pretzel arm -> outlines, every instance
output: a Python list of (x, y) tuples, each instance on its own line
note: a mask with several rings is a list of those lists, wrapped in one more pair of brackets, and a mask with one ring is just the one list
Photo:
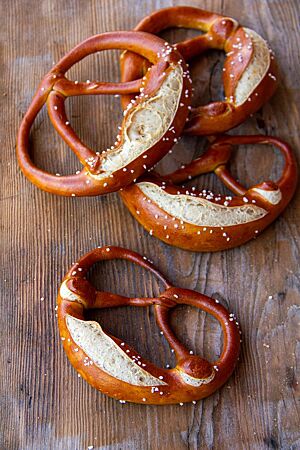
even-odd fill
[(217, 19), (221, 17), (220, 15), (197, 8), (186, 6), (180, 6), (178, 7), (169, 7), (158, 10), (141, 20), (135, 28), (135, 31), (147, 31), (156, 34), (169, 28), (179, 27), (182, 28), (192, 28), (199, 29), (203, 31), (207, 31), (213, 22)]
[(230, 157), (231, 156), (232, 148), (230, 145), (223, 145), (222, 148), (219, 146), (212, 146), (202, 155), (183, 167), (164, 177), (160, 177), (175, 184), (179, 184), (202, 174), (215, 171), (217, 167), (223, 164), (226, 164)]
[(137, 265), (142, 267), (149, 271), (163, 283), (166, 288), (171, 286), (171, 284), (156, 268), (147, 258), (142, 256), (135, 252), (130, 250), (118, 247), (112, 246), (108, 246), (104, 247), (99, 247), (86, 254), (75, 263), (68, 272), (67, 277), (71, 277), (76, 275), (82, 279), (85, 278), (91, 266), (98, 262), (106, 260), (112, 260), (117, 259), (126, 260)]
[(155, 313), (156, 321), (163, 334), (173, 350), (174, 350), (177, 360), (189, 356), (189, 352), (187, 348), (180, 342), (174, 333), (169, 325), (169, 321), (170, 309), (164, 306), (156, 305), (154, 309)]
[(97, 309), (97, 308), (101, 309), (106, 308), (125, 306), (145, 307), (155, 305), (167, 305), (170, 307), (177, 305), (174, 301), (158, 297), (154, 298), (146, 297), (137, 297), (131, 298), (129, 297), (102, 291), (96, 291), (96, 298), (93, 304), (93, 308)]
[(282, 155), (285, 162), (282, 174), (279, 180), (265, 182), (247, 189), (241, 185), (234, 179), (225, 165), (220, 166), (214, 171), (217, 175), (229, 189), (238, 195), (245, 195), (246, 191), (252, 194), (257, 190), (269, 192), (267, 191), (279, 189), (283, 197), (285, 197), (288, 203), (295, 190), (298, 176), (297, 163), (293, 152), (290, 146), (285, 142), (280, 139), (271, 136), (257, 135), (246, 135), (242, 136), (224, 136), (217, 138), (213, 145), (220, 148), (221, 151), (229, 146), (240, 145), (265, 144), (273, 145), (278, 148)]
[(214, 171), (228, 189), (238, 196), (242, 196), (246, 194), (248, 190), (235, 179), (232, 176), (229, 170), (226, 166), (230, 158), (234, 145), (259, 144), (274, 144), (281, 152), (285, 161), (285, 165), (281, 178), (273, 184), (280, 188), (282, 192), (290, 191), (291, 183), (296, 183), (297, 177), (297, 166), (293, 152), (289, 145), (277, 138), (269, 136), (249, 135), (244, 136), (224, 136), (217, 138), (205, 153), (190, 163), (163, 178), (176, 184), (186, 181), (201, 174)]
[(190, 61), (194, 58), (213, 48), (214, 48), (209, 34), (206, 33), (204, 34), (178, 43), (174, 45), (186, 61)]
[[(175, 301), (181, 304), (184, 304), (199, 308), (205, 312), (214, 316), (222, 327), (223, 335), (223, 349), (219, 360), (212, 364), (225, 372), (232, 371), (234, 365), (234, 361), (236, 361), (239, 353), (240, 345), (240, 334), (234, 314), (230, 313), (221, 305), (211, 298), (197, 292), (190, 290), (172, 287), (164, 293), (169, 297), (174, 298), (174, 293), (176, 296)], [(184, 355), (184, 357), (190, 356), (190, 352), (186, 353), (186, 348), (178, 348), (179, 355)]]
[(224, 341), (222, 353), (218, 361), (211, 364), (207, 360), (195, 355), (191, 356), (192, 354), (177, 338), (169, 325), (169, 309), (162, 306), (155, 306), (156, 318), (157, 322), (175, 353), (177, 361), (177, 365), (184, 371), (193, 376), (199, 378), (209, 377), (214, 369), (221, 372), (219, 375), (224, 375), (232, 371), (239, 353), (240, 341), (239, 331), (236, 325), (234, 315), (229, 313), (224, 307), (217, 303), (212, 299), (194, 291), (186, 290), (178, 288), (170, 288), (164, 294), (165, 297), (170, 298), (179, 304), (185, 304), (196, 307), (214, 316), (221, 325), (224, 337)]
[(95, 81), (83, 82), (76, 82), (70, 80), (66, 78), (62, 78), (56, 82), (54, 90), (62, 94), (66, 97), (72, 96), (87, 95), (119, 94), (121, 95), (128, 94), (139, 93), (140, 89), (142, 86), (142, 79), (137, 79), (132, 81), (120, 83), (100, 82)]
[(52, 87), (49, 85), (48, 78), (42, 82), (33, 99), (30, 110), (26, 113), (21, 124), (18, 135), (17, 148), (17, 155), (19, 164), (24, 174), (39, 187), (46, 190), (51, 193), (56, 193), (61, 187), (62, 182), (63, 184), (66, 195), (70, 195), (70, 196), (79, 190), (81, 185), (85, 182), (85, 176), (83, 172), (77, 175), (61, 176), (56, 176), (36, 167), (32, 161), (29, 154), (29, 138), (30, 130), (36, 116), (43, 106)]
[(248, 190), (244, 187), (234, 179), (228, 169), (223, 165), (216, 168), (215, 172), (218, 177), (228, 189), (232, 191), (235, 194), (239, 196), (245, 195), (246, 191)]
[(80, 161), (82, 165), (87, 166), (91, 172), (96, 172), (99, 164), (100, 160), (96, 153), (83, 144), (72, 127), (66, 114), (64, 102), (66, 98), (57, 92), (52, 91), (48, 97), (47, 101), (48, 113), (51, 121), (57, 132), (76, 155)]

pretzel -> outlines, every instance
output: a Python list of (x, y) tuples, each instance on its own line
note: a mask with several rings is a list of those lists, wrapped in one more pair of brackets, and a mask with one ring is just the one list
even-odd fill
[[(147, 258), (127, 249), (116, 247), (99, 247), (84, 256), (71, 267), (60, 287), (57, 300), (58, 326), (64, 349), (70, 361), (81, 377), (97, 389), (123, 403), (130, 402), (160, 405), (195, 401), (210, 395), (224, 384), (232, 373), (238, 358), (240, 343), (240, 332), (234, 314), (229, 312), (215, 300), (195, 291), (173, 287)], [(176, 367), (171, 369), (159, 368), (139, 355), (136, 351), (121, 340), (105, 332), (97, 322), (85, 320), (84, 314), (87, 309), (116, 307), (118, 306), (136, 306), (143, 307), (154, 306), (157, 323), (176, 356)], [(157, 298), (131, 298), (106, 292), (96, 291), (86, 278), (87, 272), (92, 265), (99, 260), (124, 259), (139, 265), (153, 273), (164, 284), (165, 290)], [(190, 351), (177, 339), (169, 325), (169, 314), (177, 304), (184, 304), (196, 307), (214, 316), (222, 326), (224, 341), (222, 354), (216, 362), (211, 363)]]
[[(21, 124), (18, 135), (17, 150), (18, 161), (25, 175), (40, 188), (52, 193), (68, 196), (89, 196), (109, 193), (129, 184), (163, 157), (169, 150), (180, 135), (185, 123), (190, 102), (191, 82), (186, 66), (180, 54), (161, 39), (148, 33), (126, 32), (112, 32), (94, 36), (80, 43), (58, 62), (43, 79)], [(134, 93), (139, 93), (138, 97), (127, 106), (120, 131), (114, 146), (100, 154), (89, 149), (77, 136), (66, 115), (64, 104), (66, 97), (82, 95), (115, 94)], [(129, 49), (141, 55), (153, 64), (143, 79), (124, 83), (90, 82), (83, 83), (67, 79), (64, 74), (76, 63), (88, 55), (107, 49)], [(46, 102), (49, 115), (56, 130), (80, 160), (84, 170), (69, 176), (55, 176), (36, 167), (29, 157), (29, 133), (36, 116)]]
[[(232, 248), (240, 245), (255, 237), (267, 227), (281, 213), (291, 200), (297, 184), (297, 167), (294, 155), (288, 144), (277, 138), (268, 136), (256, 135), (258, 136), (224, 136), (217, 138), (204, 155), (171, 174), (164, 177), (156, 175), (141, 178), (138, 182), (124, 189), (120, 194), (125, 204), (132, 214), (150, 234), (169, 244), (188, 250), (197, 251), (217, 251)], [(258, 144), (273, 144), (279, 149), (285, 160), (285, 164), (282, 176), (277, 182), (267, 181), (261, 183), (247, 189), (234, 179), (226, 166), (230, 158), (233, 145)], [(200, 192), (193, 187), (178, 187), (174, 185), (189, 180), (198, 175), (213, 171), (219, 178), (236, 196), (215, 195), (210, 191), (205, 189)]]
[[(184, 133), (195, 135), (206, 135), (222, 133), (242, 123), (249, 115), (254, 113), (262, 107), (272, 96), (277, 86), (278, 73), (273, 53), (264, 39), (253, 30), (240, 26), (235, 19), (192, 7), (179, 6), (158, 10), (146, 17), (136, 26), (135, 30), (150, 32), (156, 34), (168, 28), (174, 27), (193, 28), (204, 32), (204, 34), (177, 44), (173, 47), (178, 49), (187, 62), (207, 50), (216, 49), (226, 51), (226, 57), (223, 70), (223, 80), (225, 95), (224, 101), (217, 101), (193, 109), (185, 128)], [(140, 77), (149, 65), (142, 57), (126, 50), (121, 56), (121, 68), (122, 80), (127, 82)], [(124, 108), (132, 97), (124, 96), (122, 102)]]

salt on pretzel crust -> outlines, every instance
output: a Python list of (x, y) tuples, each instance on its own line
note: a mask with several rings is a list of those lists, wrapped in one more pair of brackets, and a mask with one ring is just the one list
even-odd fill
[(100, 179), (106, 177), (128, 165), (156, 144), (164, 135), (168, 130), (172, 123), (179, 106), (180, 98), (182, 94), (183, 76), (183, 71), (180, 65), (171, 65), (169, 72), (162, 84), (154, 96), (144, 100), (140, 103), (131, 107), (125, 117), (122, 127), (121, 138), (123, 143), (116, 149), (108, 150), (102, 160), (102, 168), (105, 172), (95, 175), (91, 174), (91, 176)]
[(88, 356), (91, 363), (95, 364), (108, 374), (116, 378), (132, 385), (141, 386), (150, 386), (165, 385), (166, 383), (159, 379), (153, 376), (133, 361), (102, 329), (98, 322), (92, 321), (84, 321), (68, 315), (66, 319), (67, 326), (71, 336), (74, 341), (84, 352)]
[(235, 104), (238, 106), (246, 102), (266, 75), (270, 67), (271, 59), (270, 50), (266, 41), (253, 30), (244, 27), (244, 32), (250, 36), (253, 47), (253, 52), (249, 63), (238, 82), (235, 91)]
[[(169, 244), (192, 251), (217, 251), (236, 247), (254, 238), (276, 219), (288, 204), (294, 193), (297, 183), (297, 164), (292, 150), (287, 143), (275, 137), (260, 135), (251, 136), (220, 136), (212, 143), (207, 151), (198, 158), (174, 172), (165, 176), (161, 176), (156, 173), (140, 178), (137, 183), (125, 188), (120, 194), (125, 204), (133, 215), (151, 235), (156, 237)], [(226, 166), (230, 159), (233, 145), (241, 145), (254, 144), (271, 144), (278, 148), (284, 157), (285, 163), (281, 178), (275, 182), (265, 181), (247, 189), (234, 179)], [(189, 187), (181, 184), (196, 176), (213, 171), (234, 195), (216, 195), (206, 189), (199, 191), (194, 187)]]
[[(117, 399), (122, 403), (126, 401), (139, 403), (160, 405), (195, 401), (208, 396), (226, 382), (234, 369), (239, 354), (240, 334), (236, 317), (216, 301), (194, 291), (173, 287), (153, 265), (147, 258), (127, 249), (108, 247), (98, 247), (82, 257), (71, 267), (62, 283), (57, 299), (57, 313), (60, 335), (66, 353), (71, 363), (82, 377), (98, 390)], [(157, 324), (174, 353), (176, 360), (176, 367), (167, 369), (158, 367), (138, 354), (135, 350), (119, 339), (105, 332), (98, 322), (85, 320), (85, 310), (111, 308), (117, 306), (153, 307)], [(95, 262), (111, 259), (125, 259), (150, 270), (164, 285), (165, 289), (157, 298), (131, 298), (103, 291), (96, 291), (87, 279), (87, 272)], [(182, 344), (174, 334), (170, 325), (169, 314), (177, 304), (184, 304), (198, 308), (214, 316), (222, 327), (224, 338), (221, 356), (213, 363), (195, 355)]]
[(146, 182), (138, 182), (136, 184), (143, 194), (162, 209), (175, 218), (191, 224), (199, 226), (218, 227), (225, 227), (237, 225), (257, 220), (265, 216), (268, 212), (262, 208), (252, 204), (247, 204), (238, 206), (228, 207), (214, 203), (203, 198), (182, 194), (170, 194), (154, 183)]
[[(184, 132), (191, 135), (209, 135), (222, 133), (237, 126), (262, 107), (274, 93), (278, 83), (278, 72), (274, 55), (267, 42), (255, 31), (240, 25), (235, 19), (198, 8), (183, 6), (174, 6), (155, 11), (141, 20), (134, 29), (138, 31), (144, 31), (156, 34), (173, 27), (190, 28), (202, 31), (198, 36), (173, 44), (188, 63), (194, 58), (201, 56), (204, 52), (214, 49), (225, 51), (226, 55), (223, 70), (224, 99), (193, 108), (186, 124)], [(120, 62), (122, 80), (126, 82), (134, 80), (143, 74), (149, 66), (145, 59), (131, 52), (127, 51), (122, 54)], [(122, 106), (125, 107), (131, 99), (130, 95), (126, 94), (122, 96)]]
[[(179, 53), (166, 42), (159, 38), (148, 33), (130, 31), (105, 33), (91, 37), (79, 44), (59, 61), (42, 80), (23, 119), (18, 133), (17, 150), (18, 162), (24, 174), (40, 188), (55, 194), (69, 196), (88, 196), (106, 194), (117, 191), (135, 180), (146, 171), (151, 169), (170, 149), (179, 137), (185, 124), (190, 106), (191, 82), (186, 64)], [(129, 93), (136, 94), (124, 112), (124, 118), (115, 142), (109, 149), (95, 152), (84, 144), (73, 129), (65, 109), (65, 98), (81, 95), (100, 95), (112, 93), (116, 94)], [(65, 73), (76, 63), (92, 53), (110, 49), (119, 49), (123, 50), (128, 48), (146, 58), (153, 65), (141, 79), (131, 82), (112, 83), (91, 81), (83, 82), (69, 80)], [(56, 130), (82, 163), (83, 169), (71, 175), (52, 174), (37, 167), (31, 159), (29, 150), (30, 142), (29, 137), (31, 128), (37, 115), (46, 102), (49, 116)]]

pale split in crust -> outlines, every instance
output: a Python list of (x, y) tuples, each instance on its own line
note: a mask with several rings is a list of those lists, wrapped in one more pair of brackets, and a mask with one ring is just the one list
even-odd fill
[(178, 109), (183, 87), (183, 70), (180, 64), (176, 65), (172, 64), (162, 84), (153, 97), (145, 98), (142, 92), (140, 96), (145, 99), (135, 107), (130, 103), (130, 107), (125, 114), (125, 118), (122, 127), (122, 133), (121, 135), (122, 143), (118, 149), (108, 150), (102, 161), (102, 168), (104, 172), (96, 175), (90, 174), (90, 176), (99, 179), (104, 178), (128, 165), (156, 144), (170, 128)]
[(267, 202), (273, 204), (271, 205), (275, 205), (277, 204), (281, 201), (282, 197), (282, 194), (280, 189), (274, 190), (268, 190), (256, 188), (251, 189), (254, 191), (264, 198)]
[(84, 299), (83, 299), (77, 294), (71, 291), (67, 286), (67, 280), (65, 280), (61, 285), (59, 293), (61, 298), (68, 301), (75, 301), (85, 306), (86, 306), (86, 303)]
[(254, 31), (247, 28), (243, 28), (246, 34), (250, 36), (253, 48), (253, 54), (249, 63), (238, 82), (235, 91), (235, 104), (238, 106), (246, 102), (251, 94), (255, 90), (267, 73), (269, 69), (271, 60), (270, 50), (265, 40)]
[(177, 371), (182, 380), (187, 384), (188, 384), (195, 387), (200, 387), (201, 385), (210, 383), (214, 378), (215, 376), (215, 370), (213, 369), (212, 373), (209, 377), (205, 378), (196, 378), (189, 375), (181, 370), (179, 370)]
[(86, 360), (86, 366), (90, 363), (94, 364), (113, 377), (135, 386), (150, 386), (165, 385), (166, 383), (150, 374), (131, 359), (102, 329), (98, 322), (92, 321), (85, 321), (66, 315), (66, 322), (68, 329), (73, 340), (83, 351), (91, 361)]
[(254, 221), (262, 218), (267, 214), (266, 210), (256, 205), (250, 204), (229, 207), (213, 203), (203, 198), (193, 197), (183, 194), (169, 194), (154, 183), (146, 182), (141, 182), (136, 184), (144, 194), (160, 208), (170, 215), (193, 225), (200, 226), (218, 227), (227, 226), (233, 226)]

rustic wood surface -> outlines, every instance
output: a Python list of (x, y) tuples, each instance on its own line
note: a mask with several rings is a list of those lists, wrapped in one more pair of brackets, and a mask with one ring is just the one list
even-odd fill
[[(300, 372), (299, 233), (300, 227), (299, 192), (281, 217), (256, 240), (234, 250), (212, 254), (194, 254), (170, 247), (148, 235), (129, 214), (117, 194), (96, 198), (60, 198), (38, 190), (21, 173), (16, 163), (15, 148), (17, 129), (40, 79), (61, 56), (84, 38), (103, 31), (130, 29), (145, 15), (158, 8), (179, 4), (184, 2), (161, 0), (66, 0), (1, 0), (0, 34), (1, 176), (1, 299), (0, 449), (45, 450), (118, 449), (150, 450), (217, 449), (223, 450), (300, 449)], [(119, 403), (97, 392), (78, 377), (64, 354), (58, 334), (54, 306), (59, 283), (71, 262), (90, 249), (101, 244), (113, 244), (130, 248), (150, 257), (176, 285), (194, 289), (220, 299), (239, 316), (243, 334), (242, 354), (237, 369), (227, 385), (213, 396), (194, 405), (155, 407)], [(269, 41), (279, 60), (282, 82), (274, 98), (260, 112), (231, 133), (272, 133), (288, 141), (299, 155), (300, 142), (299, 135), (299, 2), (295, 0), (194, 0), (185, 3), (232, 16), (261, 34)], [(151, 309), (119, 309), (93, 314), (106, 329), (127, 341), (145, 356), (162, 365), (173, 362), (166, 340), (158, 333)], [(70, 120), (81, 137), (92, 147), (104, 149), (113, 141), (121, 116), (119, 99), (107, 96), (74, 98), (67, 103)], [(174, 328), (182, 340), (196, 352), (211, 359), (220, 353), (222, 337), (218, 324), (201, 312), (187, 307), (178, 309), (173, 317)], [(52, 128), (46, 112), (42, 110), (37, 119), (31, 136), (36, 164), (56, 172), (74, 172), (79, 163)], [(122, 262), (98, 264), (91, 277), (98, 287), (129, 295), (155, 294), (160, 289), (155, 279), (147, 273)], [(279, 174), (281, 162), (276, 154), (263, 147), (251, 148), (238, 149), (232, 169), (248, 185)], [(222, 97), (220, 78), (224, 55), (214, 52), (193, 63), (192, 70), (197, 101), (204, 102)], [(71, 70), (71, 75), (80, 79), (118, 80), (118, 52), (106, 52), (98, 56), (90, 57)], [(162, 162), (163, 169), (188, 160), (206, 146), (204, 139), (190, 138), (182, 140), (172, 159)], [(176, 30), (162, 34), (170, 41), (197, 34), (193, 31)], [(213, 176), (203, 176), (198, 185), (223, 190)]]

